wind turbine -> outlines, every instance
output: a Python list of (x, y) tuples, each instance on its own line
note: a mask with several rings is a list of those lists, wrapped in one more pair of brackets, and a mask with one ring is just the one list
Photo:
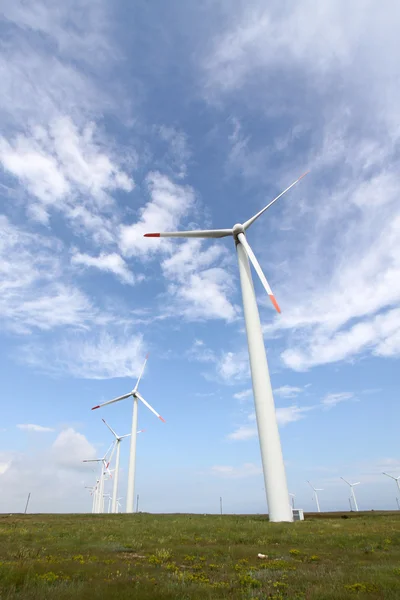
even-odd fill
[(125, 438), (130, 436), (132, 434), (127, 434), (122, 436), (118, 436), (114, 430), (109, 426), (105, 419), (101, 419), (115, 437), (116, 455), (115, 469), (114, 476), (113, 490), (112, 501), (112, 513), (116, 513), (116, 507), (118, 488), (119, 471), (120, 455), (120, 446), (121, 440)]
[(349, 485), (351, 490), (351, 496), (354, 504), (355, 510), (356, 511), (358, 512), (359, 511), (358, 506), (355, 495), (353, 487), (360, 484), (360, 482), (352, 483), (349, 482), (342, 477), (340, 477), (343, 481)]
[(277, 302), (258, 262), (246, 238), (245, 232), (256, 220), (282, 196), (307, 174), (305, 173), (269, 203), (269, 204), (243, 224), (236, 224), (230, 229), (187, 231), (155, 233), (146, 233), (144, 237), (201, 238), (219, 238), (232, 236), (235, 242), (237, 252), (250, 363), (257, 424), (270, 521), (277, 522), (293, 522), (293, 517), (289, 499), (286, 477), (271, 385), (263, 337), (258, 309), (252, 279), (249, 260), (250, 260), (275, 309), (280, 312)]
[(289, 493), (289, 497), (291, 497), (292, 510), (293, 509), (295, 508), (295, 494), (293, 493)]
[[(400, 476), (396, 477), (393, 476), (385, 472), (383, 472), (383, 474), (389, 477), (395, 481), (396, 482), (399, 493), (400, 493)], [(400, 509), (399, 502), (398, 498), (396, 496), (396, 501), (399, 509)]]
[(321, 512), (319, 502), (317, 491), (323, 491), (323, 489), (321, 488), (314, 488), (312, 484), (307, 480), (308, 483), (313, 490), (314, 492), (314, 496), (316, 503), (317, 507), (317, 511), (320, 513)]
[(131, 397), (133, 398), (133, 406), (132, 425), (129, 466), (128, 477), (127, 497), (126, 504), (126, 513), (134, 513), (134, 491), (135, 477), (136, 455), (137, 428), (138, 414), (138, 399), (162, 421), (166, 422), (143, 397), (138, 393), (138, 387), (148, 359), (148, 355), (147, 355), (135, 386), (131, 392), (96, 406), (91, 409), (94, 410), (102, 407), (125, 399)]

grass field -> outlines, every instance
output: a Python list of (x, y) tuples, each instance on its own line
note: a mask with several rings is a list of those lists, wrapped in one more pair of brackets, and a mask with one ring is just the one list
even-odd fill
[[(0, 515), (0, 600), (89, 599), (216, 599), (254, 599), (327, 600), (364, 599), (400, 600), (400, 513), (358, 513), (346, 519), (338, 515), (309, 515), (305, 521), (293, 524), (271, 524), (261, 516), (148, 515)], [(257, 559), (257, 553), (268, 554), (268, 559)]]

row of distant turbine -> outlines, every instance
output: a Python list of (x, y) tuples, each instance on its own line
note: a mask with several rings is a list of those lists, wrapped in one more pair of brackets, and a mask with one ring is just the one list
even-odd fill
[[(344, 482), (350, 486), (350, 496), (349, 498), (350, 510), (354, 509), (357, 513), (359, 510), (354, 490), (354, 487), (360, 484), (360, 482), (351, 483), (346, 480), (342, 477), (340, 477)], [(396, 499), (399, 510), (400, 510), (400, 504), (399, 500), (400, 494), (400, 476), (396, 477), (393, 476), (388, 473), (384, 472), (382, 474), (387, 476), (395, 481), (398, 489), (399, 495)], [(321, 512), (319, 503), (318, 492), (324, 490), (321, 488), (315, 488), (308, 480), (307, 482), (314, 491), (314, 499), (316, 503), (317, 508), (317, 512)], [(295, 495), (291, 493), (288, 495), (292, 497), (292, 505), (294, 509), (294, 503)]]
[[(119, 436), (103, 418), (102, 420), (114, 436), (114, 440), (103, 457), (95, 459), (87, 459), (82, 462), (95, 462), (100, 463), (100, 472), (95, 484), (91, 489), (93, 501), (92, 508), (93, 513), (105, 513), (105, 498), (109, 499), (107, 512), (118, 513), (121, 506), (119, 502), (118, 494), (120, 459), (120, 444), (122, 440), (127, 437), (131, 437), (127, 492), (126, 507), (126, 513), (134, 513), (136, 453), (137, 434), (145, 430), (138, 430), (138, 402), (139, 400), (164, 423), (165, 421), (159, 414), (141, 395), (138, 391), (139, 382), (141, 380), (148, 358), (147, 354), (135, 387), (131, 392), (96, 406), (91, 409), (94, 410), (113, 403), (132, 397), (133, 402), (132, 428), (131, 433)], [(108, 495), (104, 493), (105, 481), (113, 478), (113, 487), (112, 496)], [(113, 470), (109, 468), (113, 458), (115, 452), (115, 466)]]

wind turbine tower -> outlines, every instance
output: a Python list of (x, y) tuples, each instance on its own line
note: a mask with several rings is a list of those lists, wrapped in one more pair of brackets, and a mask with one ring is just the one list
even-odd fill
[(313, 489), (314, 493), (314, 497), (317, 507), (317, 512), (321, 513), (320, 506), (317, 492), (319, 491), (323, 491), (323, 489), (321, 488), (314, 488), (314, 486), (309, 482), (311, 481), (307, 481), (311, 488)]
[(356, 499), (356, 497), (354, 491), (354, 486), (361, 484), (359, 483), (361, 482), (351, 483), (349, 482), (342, 477), (340, 477), (344, 482), (350, 486), (351, 493), (351, 497), (353, 501), (355, 509), (355, 511), (359, 511), (358, 505)]

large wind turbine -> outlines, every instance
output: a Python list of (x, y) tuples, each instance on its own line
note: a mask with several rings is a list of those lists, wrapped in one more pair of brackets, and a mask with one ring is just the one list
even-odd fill
[(353, 487), (360, 484), (360, 482), (352, 483), (349, 482), (342, 477), (340, 477), (343, 481), (349, 485), (351, 490), (351, 495), (354, 505), (356, 511), (358, 512), (359, 510), (355, 495)]
[(138, 416), (138, 399), (162, 421), (166, 422), (143, 397), (138, 393), (138, 387), (148, 359), (148, 355), (147, 355), (138, 379), (134, 388), (131, 392), (96, 406), (91, 409), (94, 410), (102, 407), (125, 399), (131, 397), (133, 398), (133, 405), (132, 426), (131, 437), (130, 454), (127, 491), (126, 510), (127, 513), (134, 513), (134, 491), (135, 477), (136, 455), (137, 426)]
[(309, 482), (311, 481), (307, 481), (310, 486), (313, 490), (314, 492), (314, 496), (316, 503), (317, 507), (317, 511), (320, 513), (321, 512), (319, 502), (317, 491), (323, 491), (323, 489), (321, 488), (314, 488), (314, 486)]
[(144, 237), (201, 238), (219, 238), (232, 236), (235, 241), (238, 259), (245, 320), (257, 424), (261, 451), (265, 486), (269, 512), (269, 519), (274, 522), (293, 521), (293, 517), (289, 499), (285, 470), (267, 361), (259, 314), (252, 279), (249, 260), (252, 264), (276, 310), (281, 311), (258, 262), (246, 238), (245, 232), (258, 218), (303, 177), (305, 173), (275, 198), (264, 208), (244, 223), (235, 225), (230, 229), (188, 231), (153, 233), (147, 233)]

